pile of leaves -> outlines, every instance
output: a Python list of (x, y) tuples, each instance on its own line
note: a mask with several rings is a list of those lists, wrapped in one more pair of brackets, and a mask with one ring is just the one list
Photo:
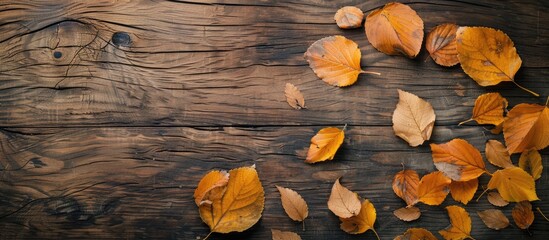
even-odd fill
[[(500, 169), (492, 173), (487, 170), (480, 151), (464, 139), (454, 139), (445, 143), (430, 143), (433, 163), (437, 170), (420, 177), (414, 169), (403, 169), (395, 174), (392, 185), (395, 194), (405, 202), (405, 206), (393, 212), (395, 216), (403, 221), (413, 221), (421, 217), (420, 204), (440, 205), (449, 193), (455, 201), (467, 205), (473, 198), (479, 187), (478, 177), (485, 174), (491, 177), (480, 199), (487, 192), (488, 201), (496, 207), (506, 206), (510, 202), (516, 202), (511, 215), (519, 229), (528, 229), (534, 220), (531, 202), (538, 200), (534, 181), (540, 178), (543, 167), (539, 151), (549, 145), (549, 107), (536, 104), (520, 103), (507, 112), (508, 101), (498, 93), (485, 93), (476, 99), (471, 118), (458, 125), (473, 121), (482, 124), (495, 125), (491, 133), (498, 134), (503, 132), (505, 144), (493, 139), (486, 143), (485, 155), (489, 162)], [(449, 23), (436, 26), (426, 37), (425, 46), (431, 57), (437, 64), (448, 67), (460, 64), (464, 72), (481, 86), (492, 86), (504, 81), (510, 81), (520, 88), (538, 97), (538, 94), (519, 85), (514, 77), (522, 62), (511, 39), (502, 31), (484, 27), (459, 26)], [(261, 216), (264, 205), (264, 191), (254, 167), (244, 167), (228, 171), (211, 171), (200, 181), (194, 195), (202, 219), (210, 228), (211, 232), (225, 233), (246, 230), (255, 224)], [(423, 20), (413, 9), (406, 5), (394, 2), (372, 11), (367, 15), (364, 26), (367, 39), (377, 50), (388, 55), (403, 55), (409, 58), (415, 58), (421, 50), (424, 36)], [(322, 81), (334, 86), (345, 87), (353, 85), (361, 74), (381, 74), (361, 69), (361, 50), (355, 42), (343, 36), (328, 36), (313, 43), (303, 55), (314, 72)], [(394, 133), (414, 148), (430, 140), (436, 120), (435, 111), (430, 103), (412, 93), (398, 89), (399, 100), (392, 117)], [(351, 234), (360, 234), (370, 230), (380, 239), (374, 228), (377, 210), (371, 202), (341, 185), (339, 179), (333, 185), (327, 206), (341, 221), (340, 229)], [(305, 161), (310, 164), (332, 160), (345, 138), (345, 128), (325, 127), (312, 137)], [(444, 239), (462, 239), (471, 238), (471, 219), (465, 208), (455, 205), (446, 207), (452, 225), (438, 232)], [(307, 202), (294, 190), (276, 185), (280, 193), (282, 206), (290, 218), (303, 224), (308, 215)], [(337, 11), (334, 18), (339, 27), (345, 29), (361, 27), (364, 15), (360, 9), (350, 6)], [(476, 212), (487, 227), (497, 230), (507, 227), (511, 222), (499, 208)], [(285, 94), (288, 104), (298, 110), (306, 108), (304, 96), (295, 85), (286, 83)], [(411, 228), (394, 239), (437, 239), (429, 230), (421, 228)], [(272, 229), (273, 239), (301, 239), (296, 233)], [(518, 166), (512, 163), (510, 155), (521, 153)]]

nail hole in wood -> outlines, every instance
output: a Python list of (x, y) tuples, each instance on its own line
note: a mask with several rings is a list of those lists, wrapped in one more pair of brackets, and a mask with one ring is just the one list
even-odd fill
[(131, 43), (131, 39), (128, 33), (124, 32), (117, 32), (112, 35), (112, 42), (115, 46), (120, 47), (120, 46), (125, 47), (129, 47)]
[(58, 51), (55, 51), (53, 54), (54, 58), (58, 59), (62, 57), (62, 53)]

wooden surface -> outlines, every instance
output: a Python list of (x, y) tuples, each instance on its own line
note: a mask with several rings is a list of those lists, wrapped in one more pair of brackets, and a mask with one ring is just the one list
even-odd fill
[[(391, 127), (391, 116), (398, 99), (397, 88), (412, 92), (431, 102), (438, 117), (431, 142), (440, 143), (459, 137), (469, 141), (483, 152), (485, 141), (502, 137), (493, 135), (484, 127), (473, 124), (458, 127), (457, 123), (469, 118), (475, 98), (484, 92), (498, 91), (514, 105), (523, 102), (544, 104), (549, 92), (549, 4), (545, 1), (474, 1), (405, 1), (424, 19), (426, 32), (441, 23), (452, 22), (462, 25), (480, 25), (501, 29), (513, 39), (524, 65), (515, 77), (520, 84), (541, 94), (540, 98), (532, 97), (509, 82), (487, 88), (480, 87), (458, 67), (446, 68), (438, 66), (423, 51), (416, 60), (383, 55), (369, 44), (362, 29), (340, 30), (333, 21), (333, 15), (340, 6), (354, 5), (366, 12), (383, 6), (387, 1), (250, 0), (172, 1), (29, 1), (0, 1), (0, 239), (39, 239), (102, 238), (133, 239), (153, 238), (174, 239), (201, 239), (209, 233), (208, 228), (200, 219), (192, 194), (200, 178), (210, 169), (227, 169), (255, 164), (266, 192), (265, 210), (259, 223), (244, 233), (223, 235), (214, 233), (210, 239), (270, 239), (270, 228), (297, 232), (305, 239), (373, 239), (373, 232), (350, 236), (339, 229), (339, 221), (327, 208), (328, 194), (335, 179), (342, 176), (342, 184), (371, 200), (377, 209), (378, 218), (375, 227), (382, 239), (391, 239), (411, 227), (425, 227), (434, 233), (450, 224), (444, 206), (458, 204), (449, 197), (442, 206), (420, 206), (424, 214), (418, 221), (407, 223), (398, 220), (391, 213), (405, 204), (391, 190), (392, 176), (401, 169), (401, 162), (422, 175), (434, 169), (428, 145), (412, 148), (395, 136)], [(357, 42), (362, 52), (362, 66), (367, 70), (381, 72), (382, 76), (361, 76), (356, 84), (347, 88), (330, 87), (316, 77), (302, 56), (311, 43), (328, 35), (343, 35)], [(472, 236), (478, 239), (549, 239), (549, 223), (536, 212), (530, 235), (512, 226), (499, 232), (485, 227), (475, 211), (493, 208), (484, 198), (465, 206), (473, 221)], [(346, 125), (347, 129), (345, 142), (332, 162), (310, 165), (302, 162), (311, 137), (322, 127)], [(298, 190), (309, 204), (310, 214), (304, 231), (283, 212), (275, 184)], [(297, 112), (286, 104), (283, 91), (287, 81), (302, 89), (308, 109)], [(549, 166), (545, 168), (536, 186), (540, 199), (532, 204), (549, 214)], [(549, 160), (549, 150), (542, 152), (544, 164)], [(513, 204), (502, 209), (509, 218)], [(483, 175), (480, 182), (485, 185), (489, 179)]]

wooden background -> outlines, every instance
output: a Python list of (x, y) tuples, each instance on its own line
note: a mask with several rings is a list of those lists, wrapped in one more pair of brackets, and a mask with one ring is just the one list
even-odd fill
[[(446, 68), (436, 65), (424, 51), (415, 60), (381, 54), (369, 44), (362, 29), (340, 30), (333, 21), (333, 15), (341, 6), (354, 5), (367, 12), (383, 6), (387, 1), (259, 0), (150, 1), (73, 1), (29, 0), (0, 2), (0, 235), (2, 239), (39, 239), (102, 238), (133, 239), (153, 238), (172, 239), (201, 239), (209, 233), (208, 228), (200, 219), (192, 194), (200, 178), (211, 169), (228, 169), (255, 164), (266, 192), (265, 209), (261, 221), (246, 232), (226, 235), (213, 234), (210, 239), (270, 239), (270, 228), (297, 232), (305, 239), (373, 239), (373, 232), (350, 236), (339, 229), (339, 220), (327, 208), (326, 202), (334, 180), (342, 176), (342, 184), (373, 202), (379, 213), (375, 227), (382, 239), (391, 239), (411, 227), (425, 227), (439, 237), (437, 231), (448, 226), (449, 222), (444, 206), (458, 204), (449, 196), (442, 206), (419, 205), (423, 213), (419, 221), (408, 223), (399, 221), (391, 212), (405, 205), (391, 190), (392, 176), (401, 169), (401, 163), (423, 175), (434, 169), (428, 145), (412, 148), (393, 134), (391, 116), (398, 99), (397, 88), (416, 94), (433, 104), (437, 118), (431, 142), (440, 143), (462, 137), (484, 152), (484, 143), (490, 139), (502, 139), (474, 123), (457, 127), (458, 122), (469, 119), (476, 96), (496, 90), (509, 100), (511, 107), (522, 102), (544, 104), (549, 92), (549, 2), (536, 0), (484, 1), (471, 0), (449, 1), (402, 1), (417, 11), (424, 21), (426, 33), (438, 24), (452, 22), (461, 25), (480, 25), (501, 29), (512, 38), (524, 63), (516, 78), (520, 84), (541, 94), (537, 99), (508, 82), (489, 88), (480, 87), (458, 67)], [(339, 34), (356, 41), (362, 52), (362, 66), (367, 70), (381, 72), (381, 76), (361, 75), (356, 85), (346, 88), (331, 87), (316, 77), (302, 56), (308, 46), (322, 37)], [(549, 223), (537, 212), (529, 234), (511, 226), (498, 232), (484, 226), (475, 211), (494, 208), (483, 198), (466, 206), (473, 221), (472, 236), (478, 239), (549, 239)], [(346, 125), (346, 138), (334, 161), (312, 165), (302, 162), (311, 137), (322, 127)], [(304, 231), (283, 212), (275, 184), (296, 189), (309, 203), (310, 214)], [(283, 91), (287, 81), (302, 89), (308, 110), (297, 111), (287, 106)], [(547, 164), (536, 186), (540, 199), (532, 204), (549, 214), (549, 168)], [(513, 204), (502, 209), (510, 219)], [(544, 163), (549, 159), (548, 149), (541, 151)], [(483, 175), (480, 182), (485, 185), (489, 179)]]

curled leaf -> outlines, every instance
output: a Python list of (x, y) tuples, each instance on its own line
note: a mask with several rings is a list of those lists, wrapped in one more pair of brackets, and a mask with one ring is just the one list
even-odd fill
[(535, 104), (526, 104), (519, 104), (514, 107), (509, 112), (503, 126), (503, 131), (506, 145), (509, 152), (511, 154), (524, 151), (533, 148), (537, 150), (541, 150), (549, 145), (549, 107)]
[(480, 211), (476, 212), (487, 227), (496, 230), (500, 230), (507, 227), (510, 223), (508, 219), (503, 213), (501, 210), (495, 209), (488, 209), (490, 210)]
[(419, 201), (429, 205), (440, 205), (445, 199), (449, 192), (449, 186), (452, 180), (447, 177), (440, 171), (437, 171), (423, 176), (419, 183), (418, 188), (418, 195)]
[(211, 171), (203, 177), (195, 190), (194, 195), (196, 205), (199, 206), (203, 204), (212, 204), (213, 199), (221, 198), (226, 188), (226, 186), (229, 180), (229, 174), (225, 171)]
[(396, 135), (400, 137), (410, 144), (409, 145), (414, 147), (423, 144), (424, 140), (429, 140), (432, 132), (436, 117), (431, 104), (411, 93), (398, 89), (399, 97), (399, 101), (393, 114), (392, 120), (393, 122), (393, 129)]
[(532, 206), (530, 202), (526, 201), (520, 201), (522, 202), (517, 202), (515, 206), (512, 211), (512, 216), (517, 226), (521, 229), (528, 229), (531, 224), (533, 223), (534, 219), (534, 214), (532, 210)]
[(297, 87), (290, 83), (286, 83), (285, 88), (285, 93), (286, 99), (288, 103), (292, 108), (297, 109), (301, 109), (306, 108), (305, 105), (305, 101), (303, 96), (299, 89)]
[(504, 200), (511, 202), (518, 202), (526, 200), (530, 201), (539, 200), (536, 193), (534, 179), (527, 173), (519, 167), (514, 167), (495, 171), (492, 176), (488, 184), (488, 189), (497, 189), (501, 195)]
[(413, 221), (419, 218), (421, 214), (420, 209), (414, 206), (409, 206), (411, 207), (406, 207), (400, 208), (394, 211), (393, 214), (398, 218), (401, 220), (406, 221)]
[(328, 127), (320, 130), (311, 140), (311, 144), (309, 148), (305, 162), (310, 163), (314, 163), (327, 160), (332, 160), (340, 146), (343, 142), (344, 138), (344, 131), (334, 127)]
[(465, 140), (461, 139), (454, 139), (449, 142), (442, 144), (430, 144), (432, 152), (433, 161), (437, 169), (455, 181), (468, 181), (472, 179), (477, 178), (485, 172), (485, 164), (479, 151)]
[(402, 235), (400, 235), (394, 238), (394, 240), (437, 240), (437, 238), (429, 231), (423, 228), (410, 228)]
[(307, 204), (303, 198), (298, 193), (291, 189), (278, 186), (276, 186), (281, 195), (281, 199), (282, 205), (285, 211), (290, 218), (295, 221), (303, 221), (308, 215), (308, 208)]
[(353, 234), (360, 234), (365, 232), (371, 229), (377, 236), (377, 234), (375, 231), (374, 226), (376, 219), (376, 210), (374, 206), (370, 201), (366, 199), (362, 202), (360, 212), (358, 215), (347, 218), (339, 218), (342, 222), (340, 225), (341, 229), (348, 233)]
[(473, 197), (478, 187), (478, 180), (479, 179), (475, 178), (468, 181), (462, 181), (460, 182), (452, 181), (449, 186), (450, 188), (450, 192), (453, 199), (466, 205)]
[(364, 16), (363, 12), (358, 8), (353, 6), (346, 6), (344, 7), (339, 9), (336, 13), (334, 17), (334, 19), (339, 28), (345, 29), (349, 29), (361, 27)]
[(418, 175), (416, 171), (412, 170), (403, 170), (395, 174), (392, 185), (392, 187), (395, 194), (404, 200), (408, 206), (414, 205), (417, 202), (418, 198), (417, 188), (420, 180)]
[(351, 191), (340, 184), (339, 179), (337, 179), (332, 188), (330, 196), (328, 202), (328, 207), (333, 213), (339, 217), (344, 218), (349, 218), (355, 216), (359, 214), (361, 209), (361, 203), (359, 198), (357, 194)]
[(429, 53), (431, 57), (437, 64), (448, 67), (456, 65), (459, 61), (457, 57), (456, 37), (456, 33), (458, 26), (455, 24), (447, 23), (436, 26), (428, 35), (426, 39), (426, 48)]
[(543, 170), (543, 168), (541, 156), (537, 150), (533, 149), (526, 151), (522, 152), (522, 153), (519, 159), (519, 167), (526, 171), (536, 180), (540, 178)]
[(460, 240), (468, 238), (473, 238), (470, 236), (471, 228), (471, 220), (469, 215), (466, 210), (458, 206), (449, 206), (445, 208), (447, 209), (450, 220), (451, 225), (445, 229), (438, 232), (446, 239), (449, 240)]
[(500, 142), (496, 140), (489, 140), (486, 142), (486, 146), (485, 151), (486, 157), (490, 163), (496, 166), (503, 168), (516, 167), (512, 164), (510, 156), (505, 146)]
[(492, 124), (496, 126), (502, 124), (504, 120), (503, 114), (508, 105), (508, 101), (498, 93), (487, 93), (481, 95), (476, 99), (471, 119), (460, 123), (459, 125), (469, 121), (474, 120), (479, 124)]
[(487, 198), (490, 203), (495, 206), (502, 207), (503, 207), (509, 204), (509, 202), (502, 198), (500, 194), (496, 191), (492, 191), (488, 193)]
[(271, 229), (272, 235), (272, 240), (301, 240), (301, 237), (296, 233), (288, 231), (282, 231), (274, 229)]

